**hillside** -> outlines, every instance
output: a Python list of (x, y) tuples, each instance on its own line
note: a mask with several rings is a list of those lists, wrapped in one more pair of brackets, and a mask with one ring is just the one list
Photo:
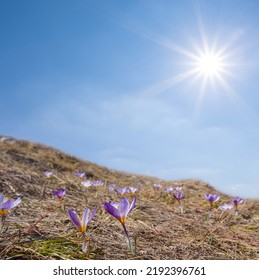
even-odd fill
[[(205, 182), (190, 179), (179, 181), (164, 181), (153, 177), (149, 177), (111, 170), (102, 166), (65, 154), (53, 148), (39, 144), (6, 137), (0, 137), (0, 194), (9, 195), (13, 200), (21, 196), (22, 202), (11, 210), (4, 223), (0, 224), (0, 259), (165, 259), (259, 259), (259, 200), (246, 200), (240, 207), (236, 216), (233, 209), (222, 214), (221, 209), (214, 208), (209, 219), (205, 217), (209, 210), (209, 204), (203, 196), (207, 193), (216, 193), (221, 196), (219, 204), (229, 203), (231, 198), (225, 194), (221, 193)], [(116, 183), (116, 188), (133, 186), (140, 188), (136, 195), (137, 199), (136, 206), (128, 216), (126, 221), (126, 225), (129, 232), (136, 240), (136, 254), (130, 254), (128, 250), (123, 229), (120, 223), (106, 212), (103, 207), (104, 202), (120, 200), (119, 195), (107, 187), (112, 183)], [(90, 238), (90, 253), (83, 253), (81, 249), (82, 241), (74, 226), (71, 222), (65, 210), (71, 208), (77, 211), (81, 215), (86, 207), (92, 209), (98, 207), (96, 215), (89, 224), (88, 231)], [(180, 186), (184, 195), (183, 203), (183, 213), (180, 212), (177, 201), (165, 192), (165, 188), (171, 186)], [(92, 186), (87, 188), (81, 185), (81, 179), (74, 174), (78, 171), (85, 171), (89, 179), (103, 181), (104, 185), (96, 187)], [(58, 188), (66, 188), (67, 192), (61, 205), (51, 192)], [(47, 178), (43, 173), (48, 170), (53, 171), (53, 176)], [(161, 183), (163, 189), (156, 189), (153, 185)]]

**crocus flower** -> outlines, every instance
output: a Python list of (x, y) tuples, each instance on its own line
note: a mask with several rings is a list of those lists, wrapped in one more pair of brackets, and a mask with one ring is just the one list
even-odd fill
[(136, 202), (136, 197), (134, 197), (132, 202), (130, 205), (130, 203), (127, 199), (123, 197), (118, 205), (113, 202), (108, 202), (104, 203), (104, 208), (107, 212), (118, 220), (123, 226), (125, 233), (128, 239), (128, 234), (125, 227), (125, 223), (127, 215), (128, 215), (135, 206)]
[(182, 189), (182, 187), (180, 186), (176, 186), (175, 189), (177, 191), (181, 191)]
[[(85, 210), (81, 221), (79, 217), (77, 214), (74, 210), (70, 209), (67, 210), (68, 215), (70, 219), (75, 226), (78, 230), (78, 231), (82, 233), (82, 237), (86, 237), (86, 233), (87, 227), (89, 223), (93, 218), (96, 213), (97, 209), (96, 206), (90, 215), (90, 211), (87, 207)], [(84, 241), (82, 245), (82, 250), (84, 253), (87, 249), (88, 245), (90, 241), (88, 240), (86, 241)]]
[(182, 192), (178, 192), (177, 194), (173, 194), (173, 196), (180, 204), (181, 202), (181, 200), (184, 196)]
[(81, 183), (82, 186), (87, 188), (88, 187), (92, 186), (91, 185), (91, 181), (89, 180), (83, 180)]
[(176, 189), (173, 187), (169, 187), (165, 189), (165, 192), (170, 193), (174, 191)]
[(81, 232), (83, 237), (84, 237), (87, 229), (87, 227), (89, 223), (93, 218), (96, 213), (97, 209), (96, 206), (90, 215), (90, 211), (87, 207), (85, 210), (83, 216), (81, 220), (80, 219), (78, 215), (75, 210), (69, 209), (67, 211), (68, 215), (71, 221), (75, 226), (78, 230), (80, 232)]
[(108, 188), (110, 192), (111, 191), (114, 191), (114, 189), (116, 185), (115, 183), (111, 183)]
[(232, 203), (230, 204), (224, 203), (224, 204), (219, 206), (218, 208), (223, 211), (231, 210), (233, 208), (233, 204)]
[(12, 200), (8, 197), (2, 194), (0, 196), (0, 214), (2, 217), (2, 221), (4, 221), (6, 217), (10, 210), (11, 209), (15, 207), (21, 202), (21, 198), (20, 197), (18, 198), (14, 201)]
[(163, 186), (159, 183), (157, 184), (152, 185), (157, 189), (161, 189), (162, 187)]
[(129, 188), (128, 186), (128, 193), (132, 196), (133, 196), (137, 193), (138, 189), (139, 188), (130, 186)]
[(53, 176), (53, 172), (51, 171), (46, 171), (42, 173), (48, 178), (52, 177)]
[(217, 202), (220, 198), (221, 197), (216, 194), (206, 194), (205, 197), (207, 199), (210, 204), (210, 210), (214, 207), (212, 206), (216, 203), (214, 202)]
[(95, 180), (91, 181), (91, 186), (97, 187), (105, 185), (104, 184), (104, 182), (98, 180)]
[(62, 188), (58, 188), (57, 190), (53, 190), (52, 193), (55, 197), (59, 199), (60, 201), (63, 200), (65, 193), (66, 195), (67, 190)]
[(85, 172), (83, 171), (78, 171), (74, 173), (75, 175), (76, 176), (82, 179), (85, 179), (87, 177)]
[(237, 198), (233, 198), (232, 201), (237, 211), (237, 209), (238, 205), (243, 203), (244, 201), (244, 199), (239, 198), (241, 197), (235, 197)]
[(115, 192), (121, 196), (122, 197), (124, 197), (128, 192), (128, 188), (124, 187), (124, 188), (115, 189)]

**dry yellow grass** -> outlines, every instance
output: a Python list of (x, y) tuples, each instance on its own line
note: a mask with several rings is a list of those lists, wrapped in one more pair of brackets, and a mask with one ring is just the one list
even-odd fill
[[(189, 259), (259, 259), (259, 200), (247, 200), (241, 206), (237, 217), (233, 212), (221, 214), (220, 209), (213, 209), (211, 217), (207, 222), (205, 218), (209, 206), (203, 195), (207, 193), (218, 193), (221, 197), (221, 203), (230, 201), (230, 196), (219, 192), (206, 183), (198, 180), (166, 181), (155, 178), (115, 171), (63, 153), (50, 147), (30, 142), (13, 139), (4, 138), (0, 145), (0, 192), (13, 198), (22, 196), (22, 203), (11, 211), (0, 231), (0, 259)], [(129, 233), (136, 238), (136, 254), (129, 254), (121, 224), (103, 210), (103, 203), (110, 200), (120, 201), (118, 195), (107, 188), (110, 183), (116, 183), (117, 187), (132, 186), (143, 187), (137, 194), (137, 206), (130, 214), (126, 222)], [(90, 254), (81, 253), (81, 241), (67, 215), (65, 209), (72, 208), (82, 214), (86, 206), (92, 210), (97, 205), (98, 211), (90, 225), (88, 231), (91, 239), (91, 247)], [(164, 187), (177, 185), (182, 186), (185, 197), (183, 201), (184, 213), (180, 213), (178, 205), (171, 197), (162, 190), (154, 189), (153, 183), (161, 183)], [(81, 186), (81, 181), (73, 173), (79, 170), (84, 171), (95, 179), (105, 181), (104, 186), (87, 189)], [(60, 187), (68, 190), (61, 208), (50, 191)], [(42, 173), (47, 170), (54, 170), (54, 176), (48, 180)]]

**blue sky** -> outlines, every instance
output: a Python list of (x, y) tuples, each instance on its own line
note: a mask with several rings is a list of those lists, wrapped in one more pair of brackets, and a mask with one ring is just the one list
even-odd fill
[[(259, 70), (259, 2), (255, 0), (202, 1), (180, 0), (143, 0), (121, 1), (117, 0), (103, 1), (71, 0), (13, 1), (0, 1), (0, 108), (1, 112), (0, 134), (47, 144), (79, 157), (114, 169), (155, 176), (170, 180), (192, 178), (200, 179), (229, 194), (247, 197), (259, 197), (259, 111)], [(221, 62), (219, 68), (213, 74), (200, 71), (200, 59), (206, 52)]]

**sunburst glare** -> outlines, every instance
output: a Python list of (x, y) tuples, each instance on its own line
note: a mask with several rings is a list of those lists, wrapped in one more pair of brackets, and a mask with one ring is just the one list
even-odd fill
[(223, 58), (213, 53), (203, 53), (197, 60), (197, 71), (201, 74), (207, 76), (213, 77), (214, 76), (218, 76), (222, 71), (224, 67), (224, 65)]

